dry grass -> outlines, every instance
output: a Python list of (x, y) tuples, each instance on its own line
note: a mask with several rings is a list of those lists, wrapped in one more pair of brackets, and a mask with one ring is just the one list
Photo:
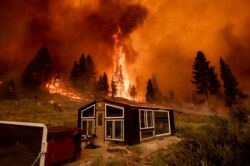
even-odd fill
[(0, 120), (9, 121), (33, 122), (40, 123), (44, 123), (48, 125), (65, 126), (76, 126), (77, 122), (77, 106), (71, 108), (69, 107), (64, 107), (57, 103), (57, 104), (49, 102), (45, 100), (44, 101), (38, 100), (40, 101), (29, 99), (22, 99), (24, 100), (14, 101), (0, 101)]

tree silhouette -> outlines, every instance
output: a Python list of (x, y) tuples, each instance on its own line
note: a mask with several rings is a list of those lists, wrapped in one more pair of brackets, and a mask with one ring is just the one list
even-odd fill
[(228, 64), (227, 65), (221, 56), (220, 59), (220, 72), (221, 78), (223, 82), (224, 92), (225, 97), (225, 101), (226, 105), (231, 106), (237, 103), (236, 102), (237, 97), (243, 99), (247, 98), (247, 95), (243, 93), (241, 89), (238, 88), (239, 84), (232, 72)]
[(206, 59), (203, 52), (199, 51), (198, 51), (196, 56), (195, 59), (193, 66), (193, 78), (192, 83), (196, 85), (196, 93), (199, 94), (204, 94), (206, 99), (207, 101), (208, 99), (208, 91), (209, 87), (208, 78), (208, 74), (209, 64), (210, 62), (206, 60)]
[(129, 93), (132, 99), (135, 100), (136, 96), (137, 96), (137, 92), (135, 86), (133, 85), (130, 89)]
[(111, 85), (112, 94), (112, 98), (114, 98), (117, 94), (117, 84), (115, 80), (114, 81), (114, 76), (112, 76)]
[(70, 75), (70, 79), (74, 82), (75, 82), (79, 79), (80, 71), (80, 67), (77, 61), (75, 61), (72, 68)]
[(119, 88), (118, 89), (119, 91), (118, 94), (119, 92), (121, 97), (123, 90), (124, 92), (124, 84), (123, 69), (121, 65), (119, 66), (118, 79), (117, 85)]
[(94, 62), (91, 56), (89, 55), (87, 55), (86, 60), (86, 64), (85, 68), (86, 72), (85, 70), (87, 81), (88, 82), (94, 82), (96, 78), (96, 73), (97, 73), (96, 71), (96, 67)]
[(155, 92), (151, 79), (149, 79), (147, 83), (147, 89), (146, 94), (145, 98), (146, 96), (146, 101), (150, 103), (154, 103), (155, 101)]
[(95, 83), (96, 75), (96, 67), (94, 62), (90, 55), (89, 54), (86, 58), (84, 54), (82, 54), (79, 59), (79, 60), (74, 62), (70, 75), (70, 78), (74, 87), (79, 89), (80, 90), (87, 90), (92, 89)]
[(210, 93), (211, 94), (218, 94), (220, 89), (221, 85), (218, 79), (217, 75), (214, 70), (215, 68), (216, 67), (213, 66), (209, 67), (208, 72), (208, 81), (209, 83), (208, 90)]
[(44, 46), (38, 50), (37, 54), (30, 62), (25, 69), (22, 75), (21, 81), (23, 86), (26, 88), (37, 88), (42, 84), (47, 82), (51, 76), (52, 72), (52, 66), (51, 55), (50, 55), (46, 46)]
[(109, 85), (108, 84), (108, 78), (106, 73), (104, 71), (104, 74), (99, 76), (99, 80), (97, 82), (96, 86), (97, 92), (103, 94), (105, 96), (109, 95), (108, 94)]
[(156, 77), (153, 73), (151, 77), (152, 84), (154, 88), (155, 96), (155, 101), (157, 102), (161, 102), (162, 98), (162, 94), (158, 86), (158, 82)]

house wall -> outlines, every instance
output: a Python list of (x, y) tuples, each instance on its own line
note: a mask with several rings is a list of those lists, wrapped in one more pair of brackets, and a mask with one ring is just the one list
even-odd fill
[(137, 108), (129, 107), (131, 106), (126, 106), (125, 109), (125, 120), (124, 118), (125, 124), (125, 141), (124, 143), (129, 145), (133, 145), (141, 143), (140, 142), (140, 137), (139, 120), (138, 122), (139, 117), (139, 113)]
[[(95, 130), (96, 134), (98, 141), (100, 141), (104, 142), (105, 140), (105, 103), (103, 102), (97, 102), (96, 105), (96, 115), (95, 119), (96, 119), (95, 127), (96, 131)], [(98, 116), (100, 116), (101, 119), (100, 120)]]

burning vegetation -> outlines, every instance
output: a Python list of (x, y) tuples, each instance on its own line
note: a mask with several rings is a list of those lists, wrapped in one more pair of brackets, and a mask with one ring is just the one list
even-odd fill
[(126, 67), (126, 54), (124, 50), (124, 48), (119, 38), (120, 37), (122, 33), (120, 28), (118, 24), (117, 28), (117, 32), (113, 35), (114, 41), (114, 47), (113, 64), (114, 68), (113, 73), (112, 80), (114, 84), (115, 87), (116, 85), (117, 94), (116, 92), (115, 96), (126, 98), (130, 98), (129, 97), (128, 91), (130, 83)]
[(68, 97), (71, 100), (79, 102), (83, 100), (83, 99), (80, 95), (73, 91), (75, 90), (71, 89), (67, 89), (64, 84), (63, 85), (62, 78), (60, 77), (61, 76), (57, 74), (57, 75), (52, 78), (51, 82), (50, 82), (46, 84), (46, 88), (47, 88), (50, 94), (57, 94)]

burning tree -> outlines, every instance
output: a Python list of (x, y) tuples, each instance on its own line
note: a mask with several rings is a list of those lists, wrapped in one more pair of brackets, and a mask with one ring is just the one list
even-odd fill
[(134, 85), (130, 88), (129, 93), (130, 95), (133, 100), (135, 100), (136, 96), (137, 96), (137, 92), (135, 86)]
[(115, 97), (117, 94), (117, 85), (115, 79), (114, 81), (114, 76), (112, 76), (111, 85), (112, 97)]
[(121, 36), (121, 31), (119, 27), (118, 25), (118, 31), (113, 35), (114, 43), (114, 54), (113, 56), (114, 68), (112, 81), (114, 86), (115, 84), (116, 88), (116, 93), (112, 93), (112, 95), (120, 97), (128, 98), (130, 97), (128, 93), (129, 85), (130, 82), (128, 76), (126, 69), (126, 54), (124, 50), (124, 46), (122, 44), (119, 39), (120, 34)]

